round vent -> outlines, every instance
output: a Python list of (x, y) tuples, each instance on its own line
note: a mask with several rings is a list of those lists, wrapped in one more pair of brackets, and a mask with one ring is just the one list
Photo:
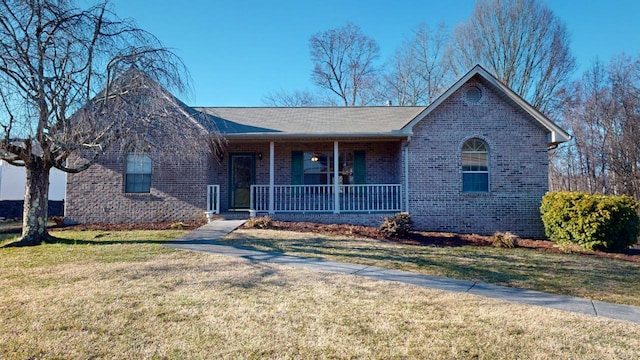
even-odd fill
[(472, 86), (467, 89), (466, 94), (466, 99), (470, 102), (476, 103), (480, 100), (482, 96), (482, 92), (479, 88), (475, 86)]

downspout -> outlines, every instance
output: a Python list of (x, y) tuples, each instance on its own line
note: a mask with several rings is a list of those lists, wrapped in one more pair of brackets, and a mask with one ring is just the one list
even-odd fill
[(405, 212), (410, 213), (409, 204), (409, 153), (408, 149), (411, 138), (407, 136), (407, 139), (404, 144), (403, 148), (404, 156), (404, 183), (405, 193), (404, 191), (405, 197)]

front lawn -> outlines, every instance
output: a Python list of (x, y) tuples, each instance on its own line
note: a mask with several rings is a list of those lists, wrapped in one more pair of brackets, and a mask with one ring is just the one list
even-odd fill
[(392, 241), (276, 230), (240, 229), (224, 238), (227, 244), (267, 251), (282, 252), (293, 255), (316, 257), (337, 261), (349, 262), (465, 280), (478, 281), (507, 286), (630, 305), (640, 306), (640, 263), (580, 254), (552, 253), (519, 248), (505, 249), (482, 246), (466, 246), (452, 245), (432, 246), (404, 244)]
[[(440, 291), (399, 284), (262, 263), (215, 255), (173, 250), (162, 246), (162, 242), (185, 233), (181, 231), (116, 232), (112, 231), (63, 231), (54, 233), (63, 242), (27, 248), (1, 248), (0, 256), (0, 359), (104, 359), (108, 358), (147, 359), (273, 358), (282, 359), (319, 358), (361, 358), (514, 359), (519, 358), (628, 359), (640, 357), (640, 325), (544, 308), (504, 302), (465, 294)], [(275, 232), (242, 231), (238, 235), (259, 242), (274, 236)], [(318, 253), (328, 252), (339, 241), (313, 237), (310, 241), (318, 245)], [(403, 263), (408, 251), (388, 252), (389, 265)], [(376, 250), (383, 258), (382, 244), (363, 241)], [(312, 252), (300, 237), (296, 246)]]

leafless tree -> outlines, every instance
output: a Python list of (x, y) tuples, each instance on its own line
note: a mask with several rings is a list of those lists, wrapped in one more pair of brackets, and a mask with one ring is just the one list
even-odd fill
[(321, 104), (321, 102), (316, 95), (309, 91), (305, 90), (297, 90), (289, 94), (288, 92), (282, 91), (271, 92), (267, 94), (262, 102), (269, 106), (290, 107), (295, 107), (316, 106)]
[(561, 189), (579, 190), (596, 193), (627, 194), (640, 200), (640, 56), (634, 59), (623, 54), (611, 60), (608, 67), (597, 61), (572, 88), (571, 104), (564, 116), (566, 124), (571, 130), (575, 139), (553, 163), (556, 170), (557, 183), (562, 184)]
[(465, 72), (476, 64), (480, 64), (497, 76), (500, 80), (533, 105), (548, 115), (554, 115), (558, 100), (558, 92), (567, 82), (575, 67), (575, 60), (569, 49), (569, 37), (565, 24), (540, 0), (479, 0), (469, 20), (455, 29), (454, 35), (452, 60), (458, 73)]
[(339, 97), (344, 106), (368, 105), (378, 100), (379, 71), (375, 63), (379, 56), (379, 46), (373, 39), (364, 35), (359, 27), (350, 23), (342, 27), (318, 33), (310, 38), (310, 52), (311, 58), (315, 65), (312, 74), (312, 78), (315, 84), (321, 88), (326, 89)]
[[(180, 60), (152, 35), (138, 28), (129, 20), (121, 20), (111, 12), (107, 1), (82, 10), (71, 1), (45, 0), (0, 0), (0, 146), (0, 157), (13, 165), (25, 167), (27, 176), (21, 245), (31, 245), (50, 240), (46, 227), (49, 171), (53, 167), (70, 173), (82, 171), (92, 165), (112, 145), (123, 139), (136, 136), (132, 141), (146, 141), (150, 147), (154, 132), (159, 132), (159, 119), (167, 117), (180, 117), (181, 121), (190, 123), (195, 121), (187, 108), (164, 89), (184, 90), (185, 69)], [(204, 135), (205, 131), (194, 124), (193, 135)], [(185, 126), (180, 139), (187, 139), (189, 130)], [(171, 126), (180, 126), (175, 122), (166, 122)]]
[(396, 103), (401, 106), (425, 105), (431, 103), (438, 96), (445, 91), (451, 79), (451, 63), (448, 59), (446, 51), (448, 38), (447, 28), (441, 23), (433, 32), (427, 24), (422, 23), (414, 30), (413, 37), (407, 40), (397, 49), (392, 61), (391, 72), (385, 75), (385, 85), (392, 93)]

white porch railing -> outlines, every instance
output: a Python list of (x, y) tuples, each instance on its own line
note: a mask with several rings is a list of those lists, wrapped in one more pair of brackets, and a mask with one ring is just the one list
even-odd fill
[(207, 185), (207, 208), (206, 213), (216, 214), (220, 214), (220, 185)]
[[(369, 184), (365, 185), (339, 185), (339, 212), (397, 212), (402, 210), (402, 190), (400, 184)], [(334, 212), (335, 206), (334, 185), (274, 185), (273, 212)], [(258, 212), (269, 212), (269, 185), (251, 185), (251, 210)]]

